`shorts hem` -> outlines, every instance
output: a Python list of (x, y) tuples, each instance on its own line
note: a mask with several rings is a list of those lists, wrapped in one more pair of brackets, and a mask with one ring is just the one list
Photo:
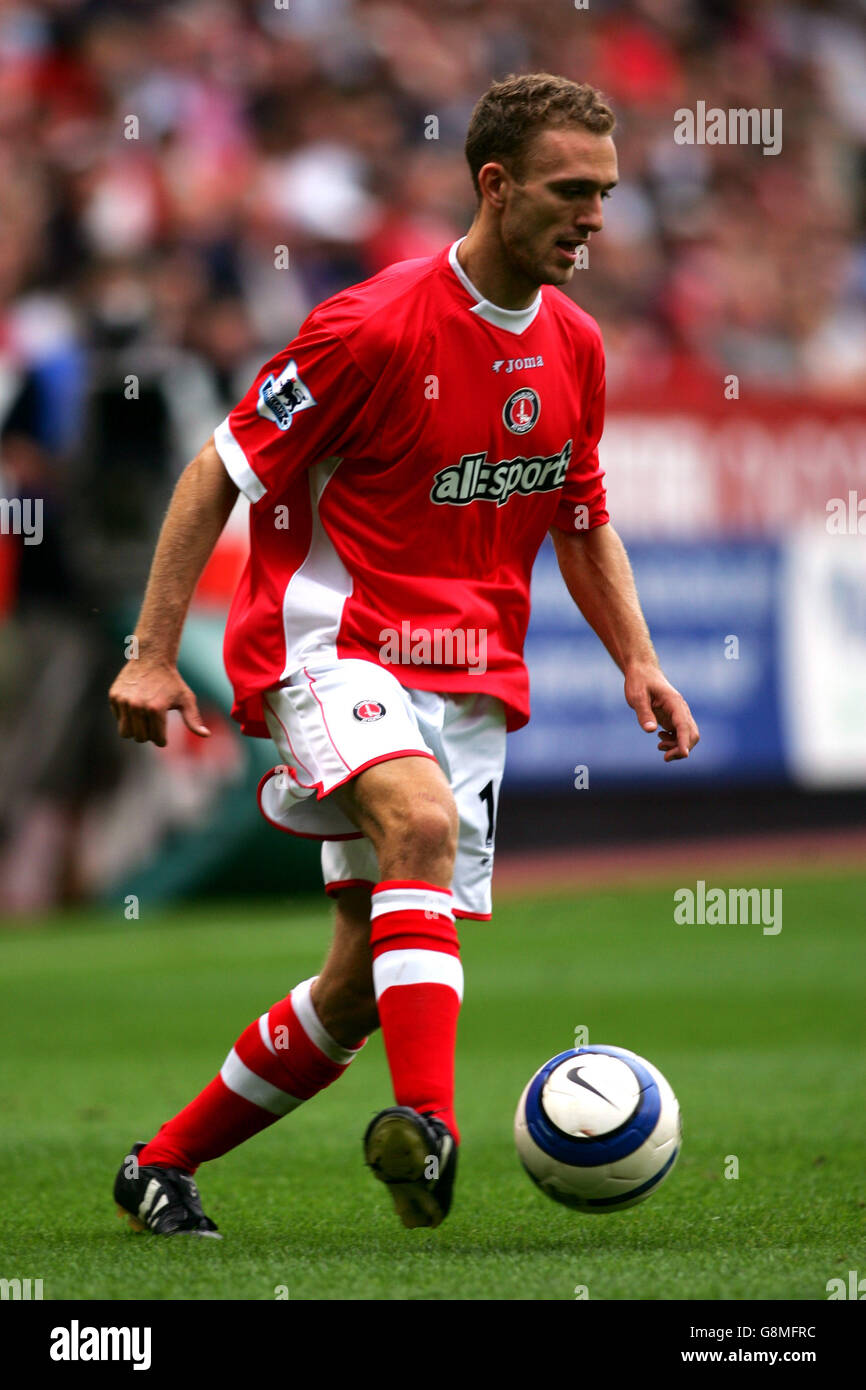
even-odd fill
[(401, 750), (390, 751), (370, 759), (351, 771), (339, 781), (335, 783), (325, 791), (321, 782), (314, 784), (317, 788), (317, 800), (321, 800), (325, 797), (344, 785), (362, 772), (375, 765), (385, 761), (414, 756), (427, 758), (436, 762), (434, 754), (428, 750), (410, 748)]
[[(360, 830), (348, 833), (325, 834), (293, 829), (289, 825), (275, 819), (265, 811), (262, 801), (263, 789), (275, 774), (286, 769), (287, 764), (279, 764), (264, 774), (258, 783), (257, 792), (257, 801), (260, 812), (265, 820), (276, 829), (299, 838), (303, 838), (322, 842), (364, 839), (364, 833)], [(431, 752), (414, 749), (405, 749), (380, 755), (371, 759), (352, 771), (344, 778), (325, 791), (323, 783), (319, 781), (308, 787), (298, 782), (305, 790), (316, 789), (316, 800), (320, 801), (364, 771), (379, 763), (405, 757), (415, 756), (428, 758), (435, 762), (435, 757)]]
[[(373, 880), (362, 878), (334, 880), (325, 883), (324, 891), (327, 896), (336, 898), (343, 889), (354, 887), (368, 887), (372, 890), (375, 886)], [(467, 920), (490, 921), (493, 913), (476, 913), (454, 907), (451, 910), (455, 918)]]
[(354, 887), (368, 887), (372, 890), (375, 885), (372, 880), (357, 878), (352, 879), (336, 880), (325, 883), (324, 888), (326, 896), (335, 897), (344, 889)]

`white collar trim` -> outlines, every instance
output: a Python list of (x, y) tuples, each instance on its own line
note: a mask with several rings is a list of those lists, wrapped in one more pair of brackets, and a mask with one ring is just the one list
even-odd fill
[(484, 298), (468, 277), (459, 262), (457, 255), (457, 251), (465, 237), (454, 242), (449, 249), (449, 263), (454, 273), (462, 285), (476, 302), (470, 311), (494, 326), (520, 335), (532, 324), (542, 305), (541, 289), (530, 306), (520, 310), (508, 310), (494, 304)]

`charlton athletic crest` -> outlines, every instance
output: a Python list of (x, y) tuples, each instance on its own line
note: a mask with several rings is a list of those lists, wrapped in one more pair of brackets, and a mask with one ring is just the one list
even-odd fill
[(385, 708), (380, 702), (373, 700), (364, 700), (354, 705), (353, 714), (356, 719), (362, 722), (373, 722), (383, 717), (386, 712)]
[(539, 418), (541, 405), (539, 397), (533, 389), (526, 387), (515, 391), (508, 399), (503, 408), (503, 420), (508, 429), (515, 434), (524, 434), (531, 430)]

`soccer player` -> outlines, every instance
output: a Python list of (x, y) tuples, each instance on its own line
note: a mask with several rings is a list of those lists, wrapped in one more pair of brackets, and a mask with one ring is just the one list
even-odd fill
[(224, 656), (235, 693), (233, 714), (246, 734), (273, 738), (280, 762), (259, 789), (262, 813), (286, 832), (320, 838), (326, 892), (337, 900), (333, 942), (319, 975), (298, 984), (243, 1031), (213, 1082), (146, 1144), (135, 1145), (115, 1180), (115, 1199), (137, 1225), (159, 1234), (215, 1234), (192, 1179), (196, 1169), (270, 1125), (340, 1077), (374, 1028), (382, 1027), (396, 1103), (373, 1118), (362, 1140), (366, 1162), (388, 1188), (404, 1226), (438, 1226), (450, 1208), (460, 1135), (454, 1109), (454, 1056), (463, 982), (455, 918), (489, 919), (495, 817), (507, 733), (529, 718), (528, 683), (523, 657), (532, 562), (550, 531), (567, 590), (623, 672), (626, 700), (668, 761), (686, 758), (700, 736), (687, 704), (660, 671), (622, 544), (609, 521), (597, 448), (603, 425), (604, 359), (599, 326), (558, 288), (571, 280), (580, 249), (602, 228), (602, 202), (618, 182), (612, 112), (593, 87), (538, 73), (493, 84), (475, 106), (465, 143), (478, 209), (467, 235), (434, 257), (397, 264), (316, 307), (291, 343), (268, 363), (181, 477), (162, 528), (138, 625), (139, 657), (126, 664), (109, 692), (121, 736), (164, 746), (166, 711), (177, 708), (193, 733), (209, 733), (175, 665), (183, 623), (196, 582), (241, 490), (250, 502), (250, 557), (229, 613)]

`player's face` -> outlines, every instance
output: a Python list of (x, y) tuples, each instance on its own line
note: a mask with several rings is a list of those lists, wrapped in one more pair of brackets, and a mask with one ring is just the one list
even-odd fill
[(502, 186), (503, 204), (500, 226), (503, 245), (508, 259), (521, 275), (537, 284), (565, 284), (572, 278), (580, 247), (603, 227), (602, 202), (615, 186), (618, 176), (616, 153), (612, 138), (577, 129), (549, 129), (538, 135), (525, 156), (520, 180), (507, 176)]

